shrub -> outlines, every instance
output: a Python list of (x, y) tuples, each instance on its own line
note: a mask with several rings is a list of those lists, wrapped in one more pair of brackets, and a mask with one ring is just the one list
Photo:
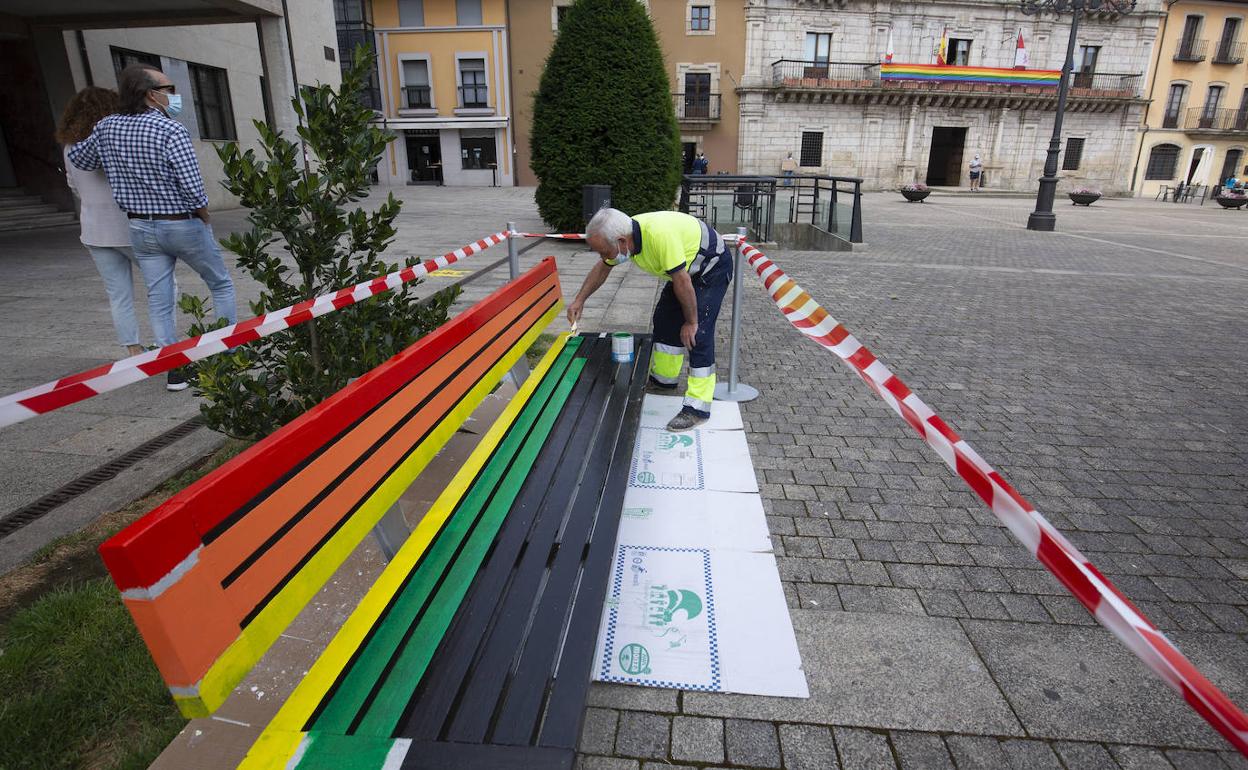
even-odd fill
[(531, 145), (533, 170), (540, 180), (535, 197), (542, 217), (552, 228), (569, 233), (582, 229), (582, 187), (588, 184), (610, 184), (613, 206), (629, 213), (671, 209), (680, 180), (680, 137), (673, 108), (670, 85), (655, 32), (642, 4), (634, 0), (576, 0), (566, 15), (545, 67), (535, 99)]
[(1070, 194), (1081, 195), (1093, 195), (1100, 196), (1102, 191), (1090, 187), (1082, 186), (1070, 190)]
[[(301, 147), (257, 120), (264, 160), (230, 142), (219, 149), (228, 188), (248, 210), (249, 231), (232, 234), (220, 242), (238, 256), (238, 265), (263, 286), (259, 299), (250, 306), (257, 316), (400, 269), (379, 258), (396, 233), (392, 224), (401, 207), (392, 194), (372, 212), (347, 206), (368, 195), (370, 176), (391, 136), (371, 123), (375, 114), (359, 99), (373, 58), (359, 48), (338, 90), (328, 86), (306, 87), (292, 103), (302, 120), (298, 133), (309, 150), (309, 169)], [(197, 392), (208, 401), (200, 409), (210, 428), (237, 438), (256, 439), (271, 433), (444, 322), (456, 292), (440, 293), (432, 303), (420, 303), (412, 293), (414, 282), (194, 364)], [(205, 300), (184, 294), (179, 306), (196, 320), (191, 335), (207, 331)], [(274, 252), (279, 243), (288, 260)]]

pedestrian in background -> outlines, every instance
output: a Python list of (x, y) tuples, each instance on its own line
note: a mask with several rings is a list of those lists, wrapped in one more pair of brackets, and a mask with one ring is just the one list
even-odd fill
[(786, 159), (781, 163), (781, 168), (784, 179), (784, 186), (791, 186), (793, 183), (792, 179), (798, 167), (798, 163), (794, 158), (792, 152), (788, 152)]
[(692, 173), (698, 175), (704, 175), (708, 173), (709, 161), (705, 156), (703, 151), (699, 151), (692, 165)]
[(77, 168), (68, 160), (71, 146), (87, 138), (100, 120), (119, 111), (120, 99), (114, 90), (89, 86), (75, 94), (66, 105), (56, 135), (57, 141), (63, 145), (66, 178), (69, 186), (79, 200), (80, 239), (89, 252), (104, 283), (109, 300), (112, 319), (118, 342), (131, 356), (143, 352), (138, 321), (135, 310), (132, 265), (134, 259), (126, 214), (114, 200), (105, 173), (100, 170), (88, 171)]
[(982, 174), (983, 165), (979, 154), (976, 154), (969, 165), (970, 187), (971, 191), (978, 192), (980, 188), (980, 182)]
[[(212, 293), (215, 316), (232, 324), (236, 321), (235, 289), (209, 224), (208, 199), (188, 129), (174, 119), (181, 112), (182, 98), (169, 78), (160, 70), (146, 65), (131, 65), (119, 75), (120, 113), (100, 120), (87, 138), (71, 148), (68, 154), (72, 163), (82, 170), (105, 170), (115, 202), (127, 213), (131, 243), (147, 287), (149, 314), (157, 344), (164, 347), (178, 340), (174, 319), (175, 299), (174, 268), (178, 259), (183, 261), (201, 276)], [(168, 371), (167, 390), (183, 390), (188, 386), (182, 370)]]

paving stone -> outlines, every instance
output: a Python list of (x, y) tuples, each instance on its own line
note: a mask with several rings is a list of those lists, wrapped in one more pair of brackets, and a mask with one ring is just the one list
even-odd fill
[(785, 770), (834, 770), (840, 766), (832, 733), (828, 727), (817, 725), (783, 724), (778, 726), (781, 751)]
[(643, 712), (625, 711), (620, 713), (616, 741), (616, 754), (629, 757), (652, 758), (662, 759), (668, 757), (670, 726), (668, 717)]
[(986, 736), (951, 735), (944, 739), (958, 770), (997, 770), (1008, 766), (1008, 760), (997, 738)]
[(883, 734), (863, 729), (837, 726), (833, 730), (842, 768), (846, 770), (893, 770), (897, 765), (892, 755), (887, 737)]
[(586, 711), (578, 748), (579, 753), (609, 755), (614, 752), (615, 734), (619, 719), (619, 713), (609, 709), (589, 708)]
[(953, 760), (943, 740), (939, 735), (908, 732), (891, 732), (890, 739), (902, 770), (938, 770), (942, 768), (954, 769)]
[(810, 700), (692, 692), (684, 693), (682, 704), (685, 714), (730, 717), (746, 715), (772, 721), (872, 726), (884, 729), (1012, 735), (1023, 734), (1013, 714), (956, 621), (922, 616), (794, 610), (791, 614), (811, 694)]
[(1228, 766), (1217, 753), (1211, 752), (1180, 750), (1171, 750), (1166, 752), (1167, 757), (1176, 770), (1228, 770)]
[(1173, 766), (1166, 758), (1162, 750), (1138, 746), (1110, 745), (1109, 751), (1122, 770), (1172, 770)]
[(776, 726), (769, 722), (740, 719), (729, 719), (724, 722), (728, 763), (734, 764), (768, 768), (780, 768), (782, 764), (779, 741), (777, 737)]
[(1056, 742), (1051, 746), (1067, 768), (1079, 768), (1079, 770), (1118, 770), (1118, 766), (1106, 748), (1100, 744), (1090, 743)]
[(1014, 739), (1003, 740), (1001, 746), (1013, 770), (1063, 770), (1061, 763), (1048, 744), (1039, 741)]
[(638, 770), (639, 764), (637, 760), (596, 756), (580, 756), (577, 761), (577, 770)]
[(724, 742), (724, 726), (722, 720), (690, 717), (674, 717), (672, 725), (672, 739), (671, 754), (673, 759), (703, 762), (723, 762), (725, 757)]
[(595, 682), (589, 687), (588, 706), (626, 710), (674, 713), (678, 711), (677, 701), (679, 692), (675, 690), (609, 683)]

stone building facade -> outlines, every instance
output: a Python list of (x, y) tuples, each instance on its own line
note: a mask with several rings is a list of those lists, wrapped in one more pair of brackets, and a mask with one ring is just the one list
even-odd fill
[[(1070, 16), (1024, 16), (1016, 0), (929, 0), (920, 4), (898, 0), (748, 0), (746, 11), (746, 74), (741, 87), (740, 169), (745, 173), (776, 174), (789, 151), (799, 160), (802, 172), (863, 177), (868, 188), (885, 189), (913, 181), (952, 186), (967, 185), (967, 166), (975, 154), (982, 156), (986, 188), (1031, 190), (1041, 174), (1054, 120), (1057, 88), (1051, 86), (881, 80), (880, 66), (892, 38), (894, 63), (933, 65), (944, 36), (951, 65), (1013, 69), (1020, 30), (1032, 70), (1060, 70), (1068, 36)], [(1146, 103), (1141, 94), (1161, 14), (1161, 0), (1143, 0), (1131, 15), (1092, 14), (1081, 20), (1072, 86), (1063, 132), (1062, 187), (1092, 185), (1112, 194), (1129, 188), (1137, 135)]]

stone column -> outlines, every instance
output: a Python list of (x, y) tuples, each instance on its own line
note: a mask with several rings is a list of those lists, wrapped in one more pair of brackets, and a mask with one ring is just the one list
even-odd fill
[(899, 184), (905, 184), (915, 181), (916, 175), (916, 165), (913, 158), (914, 144), (917, 125), (917, 116), (919, 109), (918, 104), (911, 104), (908, 111), (902, 157), (902, 162), (897, 165), (897, 180)]
[(985, 186), (1000, 188), (1007, 187), (1002, 182), (1005, 165), (1001, 158), (1001, 154), (1004, 142), (1004, 134), (1005, 126), (1009, 113), (1009, 108), (1002, 107), (996, 117), (996, 125), (990, 150), (988, 161), (985, 165), (985, 169), (989, 172), (985, 180), (991, 184)]

